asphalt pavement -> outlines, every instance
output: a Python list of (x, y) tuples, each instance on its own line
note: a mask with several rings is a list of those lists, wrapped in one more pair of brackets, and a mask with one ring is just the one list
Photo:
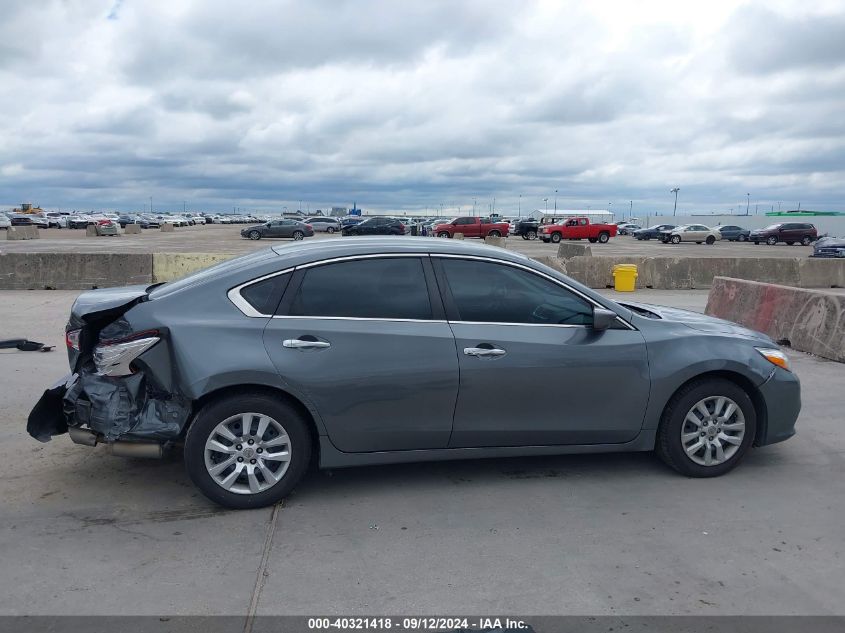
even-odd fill
[[(720, 479), (694, 480), (680, 477), (648, 453), (483, 460), (374, 467), (311, 473), (292, 497), (275, 510), (229, 511), (212, 505), (192, 487), (178, 454), (159, 462), (112, 457), (103, 450), (73, 445), (65, 435), (41, 445), (24, 433), (26, 416), (43, 389), (68, 371), (61, 332), (76, 291), (0, 291), (0, 338), (23, 337), (58, 345), (53, 353), (0, 350), (0, 614), (447, 614), (451, 613), (588, 614), (844, 614), (845, 441), (842, 430), (845, 366), (791, 351), (795, 370), (802, 379), (804, 404), (796, 437), (782, 444), (753, 450), (739, 468)], [(636, 291), (630, 298), (702, 310), (707, 292)], [(494, 397), (524, 399), (527, 416), (538, 394), (502, 393)]]

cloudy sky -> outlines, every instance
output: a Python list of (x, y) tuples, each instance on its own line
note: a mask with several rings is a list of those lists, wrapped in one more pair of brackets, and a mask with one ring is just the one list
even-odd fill
[(679, 212), (730, 211), (750, 198), (752, 207), (845, 209), (845, 2), (783, 2), (530, 2), (526, 0), (324, 0), (232, 2), (228, 0), (2, 0), (0, 29), (0, 206), (29, 201), (63, 209), (141, 209), (152, 196), (156, 210), (181, 208), (275, 210), (358, 204), (368, 209), (396, 210), (477, 208), (524, 212), (557, 202), (560, 208), (599, 208), (672, 211), (671, 187), (680, 187)]

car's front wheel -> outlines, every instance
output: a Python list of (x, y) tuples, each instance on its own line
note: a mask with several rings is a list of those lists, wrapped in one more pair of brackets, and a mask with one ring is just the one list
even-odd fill
[(771, 237), (767, 238), (766, 243), (768, 245), (776, 245), (778, 241), (777, 237), (773, 236), (769, 236)]
[(326, 231), (328, 234), (332, 234), (335, 232), (335, 228), (330, 226), (328, 227), (327, 227)]
[(673, 235), (670, 240), (672, 244), (679, 244), (681, 241), (681, 237), (678, 235)]
[(438, 237), (443, 238), (449, 238), (452, 236), (447, 232), (443, 231), (438, 234)]
[(801, 241), (801, 244), (805, 246), (811, 245), (810, 244), (812, 240), (809, 236), (804, 236)]
[(256, 230), (251, 230), (248, 234), (249, 239), (254, 240), (258, 240), (262, 237), (260, 232)]
[(705, 241), (707, 245), (712, 245), (715, 243), (716, 239), (714, 236), (711, 235), (707, 237)]
[(295, 241), (299, 241), (303, 239), (305, 234), (301, 231), (298, 230), (293, 232), (292, 236)]
[(656, 444), (656, 452), (664, 462), (682, 474), (692, 477), (710, 477), (724, 474), (736, 466), (751, 446), (756, 432), (756, 413), (751, 399), (744, 389), (732, 382), (723, 378), (705, 378), (687, 384), (673, 396), (663, 413)]
[(739, 242), (744, 242), (748, 239), (746, 235), (740, 234), (737, 239), (738, 239)]
[(551, 241), (554, 243), (558, 243), (561, 241), (561, 237), (560, 233), (556, 232), (551, 234)]
[(311, 455), (311, 439), (307, 424), (300, 413), (291, 405), (268, 394), (257, 392), (219, 399), (203, 407), (188, 430), (184, 447), (185, 464), (188, 474), (197, 487), (210, 499), (226, 507), (237, 509), (255, 508), (273, 504), (287, 496), (301, 479), (307, 468)]

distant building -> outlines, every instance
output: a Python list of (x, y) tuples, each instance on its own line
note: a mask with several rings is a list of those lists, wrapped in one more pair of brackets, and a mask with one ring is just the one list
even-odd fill
[(331, 217), (345, 217), (347, 214), (347, 207), (343, 207), (333, 206), (330, 212)]

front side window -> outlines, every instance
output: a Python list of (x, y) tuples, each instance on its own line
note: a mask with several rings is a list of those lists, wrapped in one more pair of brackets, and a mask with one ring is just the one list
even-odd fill
[(428, 320), (433, 317), (422, 262), (416, 257), (356, 260), (323, 265), (307, 269), (288, 311), (290, 316), (321, 316), (367, 318)]
[(448, 259), (443, 258), (442, 263), (460, 321), (479, 322), (558, 325), (590, 325), (594, 322), (592, 306), (585, 300), (566, 289), (536, 274), (507, 265), (474, 260)]

